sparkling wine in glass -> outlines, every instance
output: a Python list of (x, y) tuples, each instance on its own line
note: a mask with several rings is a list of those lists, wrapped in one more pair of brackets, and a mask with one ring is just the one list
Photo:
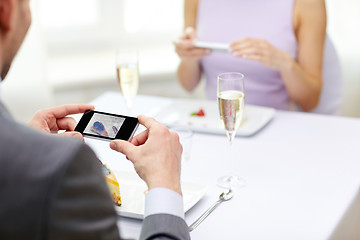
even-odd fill
[(228, 73), (223, 73), (218, 76), (218, 80), (217, 91), (219, 111), (222, 124), (226, 132), (229, 142), (230, 147), (229, 151), (230, 165), (229, 175), (220, 177), (217, 182), (219, 186), (224, 188), (231, 189), (238, 188), (246, 185), (246, 181), (241, 177), (234, 173), (234, 156), (232, 156), (232, 144), (235, 137), (237, 131), (242, 121), (244, 109), (244, 75), (240, 73), (232, 72)]
[(137, 93), (139, 84), (139, 74), (138, 53), (136, 50), (117, 50), (116, 55), (116, 68), (117, 78), (120, 86), (120, 90), (123, 96), (127, 106), (129, 113), (131, 110), (133, 105), (133, 101)]

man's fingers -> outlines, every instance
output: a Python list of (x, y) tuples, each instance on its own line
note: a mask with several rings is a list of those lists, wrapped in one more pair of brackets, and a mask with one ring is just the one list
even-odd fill
[(67, 115), (83, 113), (87, 110), (93, 110), (96, 108), (92, 105), (88, 104), (71, 104), (67, 105), (64, 105), (48, 109), (48, 111), (47, 112), (51, 114), (56, 118), (62, 118), (67, 116)]
[(149, 129), (150, 128), (155, 125), (159, 125), (159, 124), (154, 118), (148, 117), (144, 115), (139, 115), (138, 118), (139, 122), (147, 128)]
[(141, 145), (145, 143), (148, 137), (149, 132), (147, 128), (146, 130), (135, 136), (131, 141), (132, 144), (136, 146), (137, 146)]
[(67, 132), (59, 133), (59, 136), (70, 137), (76, 138), (82, 140), (84, 140), (82, 134), (78, 132), (74, 132), (71, 131)]
[(114, 150), (124, 154), (125, 155), (130, 159), (131, 159), (132, 153), (135, 147), (133, 144), (127, 141), (121, 140), (112, 140), (110, 144), (110, 148)]
[(68, 130), (73, 131), (75, 128), (77, 123), (76, 123), (75, 119), (74, 119), (70, 117), (65, 117), (63, 118), (57, 119), (57, 125), (60, 131), (61, 130)]

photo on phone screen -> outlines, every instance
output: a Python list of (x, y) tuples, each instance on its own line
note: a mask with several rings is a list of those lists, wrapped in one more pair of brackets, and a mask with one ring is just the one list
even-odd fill
[(87, 111), (83, 115), (75, 129), (77, 131), (81, 133), (85, 136), (97, 138), (105, 140), (111, 140), (115, 139), (130, 140), (135, 132), (138, 126), (138, 122), (137, 118), (127, 116), (119, 115), (109, 113), (94, 111)]

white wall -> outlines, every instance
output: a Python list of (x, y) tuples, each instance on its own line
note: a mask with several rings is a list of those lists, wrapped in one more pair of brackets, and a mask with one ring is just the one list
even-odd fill
[(338, 52), (342, 65), (344, 77), (344, 98), (340, 114), (342, 115), (360, 117), (360, 26), (360, 0), (326, 0), (328, 15), (328, 31), (330, 36), (333, 40)]

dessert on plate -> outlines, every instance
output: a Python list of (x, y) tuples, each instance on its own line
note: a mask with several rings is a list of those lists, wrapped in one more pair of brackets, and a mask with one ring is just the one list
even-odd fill
[(114, 202), (117, 206), (121, 206), (121, 198), (120, 193), (119, 184), (114, 174), (107, 165), (103, 165), (103, 171), (107, 185), (108, 185), (112, 198)]

